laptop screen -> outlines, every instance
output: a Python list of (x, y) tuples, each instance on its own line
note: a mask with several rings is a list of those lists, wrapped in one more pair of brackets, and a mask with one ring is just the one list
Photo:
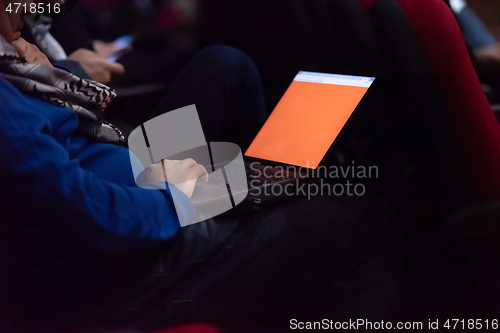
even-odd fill
[(324, 157), (375, 78), (371, 77), (351, 76), (301, 71), (296, 76), (284, 95), (246, 152), (246, 156), (315, 169)]

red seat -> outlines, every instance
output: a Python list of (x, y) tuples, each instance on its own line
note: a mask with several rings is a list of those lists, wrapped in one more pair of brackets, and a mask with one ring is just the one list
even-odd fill
[(478, 193), (483, 200), (488, 200), (500, 198), (500, 126), (488, 102), (474, 69), (468, 53), (458, 24), (449, 7), (441, 0), (398, 0), (399, 3), (405, 12), (419, 40), (433, 75), (450, 116), (469, 165)]
[(377, 0), (360, 0), (361, 3), (364, 8), (367, 9)]
[(497, 267), (500, 253), (499, 240), (499, 217), (497, 212), (500, 208), (500, 135), (500, 126), (489, 104), (473, 67), (457, 22), (449, 7), (441, 0), (398, 0), (419, 39), (441, 94), (451, 118), (472, 174), (477, 192), (484, 204), (456, 213), (450, 221), (451, 230), (461, 228), (460, 232), (454, 232), (466, 239), (472, 266), (477, 280), (478, 289), (486, 302), (486, 310), (496, 314), (500, 309), (500, 282), (500, 271)]
[[(487, 302), (486, 310), (500, 311), (500, 270), (496, 268), (498, 264), (500, 251), (498, 237), (500, 233), (499, 217), (500, 203), (500, 126), (487, 100), (469, 56), (458, 24), (452, 12), (443, 0), (394, 0), (398, 3), (414, 33), (429, 69), (438, 94), (444, 106), (443, 111), (453, 126), (453, 136), (459, 144), (473, 182), (473, 190), (482, 205), (471, 207), (462, 206), (465, 210), (457, 213), (449, 220), (450, 234), (467, 239), (466, 243), (479, 290)], [(368, 10), (377, 1), (360, 0)]]

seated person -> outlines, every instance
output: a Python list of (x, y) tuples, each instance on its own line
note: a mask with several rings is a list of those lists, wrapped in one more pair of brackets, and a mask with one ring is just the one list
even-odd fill
[[(49, 332), (121, 328), (145, 330), (193, 322), (210, 322), (227, 329), (248, 328), (261, 323), (276, 323), (276, 332), (289, 330), (292, 317), (302, 321), (328, 318), (334, 320), (360, 318), (372, 320), (388, 320), (396, 307), (395, 276), (392, 268), (394, 251), (390, 229), (392, 215), (387, 206), (373, 196), (353, 197), (322, 197), (285, 204), (261, 213), (258, 219), (217, 217), (181, 229), (179, 220), (192, 214), (194, 207), (189, 199), (195, 184), (156, 190), (140, 188), (135, 183), (124, 138), (117, 128), (103, 120), (103, 110), (115, 93), (105, 86), (84, 81), (52, 66), (41, 52), (20, 38), (23, 13), (5, 12), (11, 0), (0, 0), (0, 209), (0, 331)], [(266, 117), (259, 74), (249, 58), (237, 50), (223, 46), (213, 46), (199, 53), (178, 77), (157, 109), (158, 114), (196, 103), (207, 141), (230, 141), (246, 148)], [(191, 160), (168, 162), (176, 176), (205, 175), (207, 170)], [(152, 182), (165, 181), (161, 164), (147, 168), (146, 180)], [(184, 210), (177, 215), (172, 201), (171, 190), (184, 197)], [(91, 89), (75, 89), (74, 82)]]
[[(127, 28), (122, 27), (115, 29), (111, 36), (127, 34), (113, 42), (94, 40), (91, 35), (91, 30), (96, 33), (92, 24), (97, 18), (89, 19), (89, 12), (93, 9), (97, 12), (103, 9), (99, 6), (91, 6), (79, 0), (68, 0), (65, 4), (64, 14), (54, 19), (42, 15), (32, 16), (26, 22), (27, 29), (22, 32), (22, 36), (30, 43), (37, 45), (43, 53), (47, 55), (53, 66), (71, 71), (75, 75), (85, 79), (90, 79), (122, 91), (120, 98), (107, 109), (107, 117), (117, 124), (127, 133), (146, 120), (181, 70), (194, 55), (194, 43), (188, 41), (183, 34), (158, 28), (149, 17), (145, 18), (137, 9), (135, 2), (119, 3), (115, 5), (118, 16), (124, 15), (120, 9), (127, 8), (126, 12), (135, 13), (127, 18)], [(98, 17), (114, 14), (106, 11), (106, 14), (99, 13)], [(140, 103), (141, 108), (132, 107)]]
[(465, 0), (450, 0), (450, 6), (454, 12), (461, 27), (467, 46), (472, 49), (474, 55), (479, 61), (500, 63), (500, 44), (496, 38), (488, 29), (482, 21), (468, 5)]

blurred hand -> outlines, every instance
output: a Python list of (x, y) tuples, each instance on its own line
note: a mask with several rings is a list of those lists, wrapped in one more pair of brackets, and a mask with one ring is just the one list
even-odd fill
[(109, 43), (98, 40), (94, 40), (93, 43), (93, 47), (96, 53), (102, 58), (107, 59), (113, 56), (119, 50), (116, 46), (115, 43)]
[(208, 181), (208, 173), (204, 166), (198, 164), (192, 159), (189, 158), (182, 161), (172, 160), (164, 160), (160, 163), (154, 164), (148, 167), (145, 171), (145, 181), (146, 183), (167, 181), (172, 184), (189, 197), (191, 197), (193, 193), (197, 180), (199, 179), (204, 182)]
[(495, 45), (474, 50), (474, 53), (476, 57), (479, 61), (486, 62), (495, 62), (500, 63), (500, 44)]
[(34, 45), (29, 43), (25, 40), (23, 38), (19, 38), (19, 39), (12, 42), (11, 44), (15, 49), (20, 57), (24, 57), (28, 63), (33, 64), (38, 64), (50, 67), (53, 67), (46, 55), (41, 52), (38, 47)]
[(90, 50), (84, 49), (78, 49), (70, 55), (67, 59), (79, 62), (82, 67), (92, 80), (105, 84), (109, 83), (111, 80), (111, 74), (122, 74), (126, 71), (123, 65), (118, 63), (108, 63), (105, 58), (100, 57), (97, 53)]

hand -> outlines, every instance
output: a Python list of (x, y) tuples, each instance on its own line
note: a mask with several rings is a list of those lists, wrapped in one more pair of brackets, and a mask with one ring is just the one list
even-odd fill
[(167, 181), (172, 184), (189, 197), (191, 197), (198, 179), (205, 182), (208, 181), (208, 172), (202, 165), (198, 164), (192, 159), (189, 158), (182, 161), (172, 160), (164, 160), (160, 163), (154, 164), (148, 167), (145, 171), (145, 183)]
[(20, 57), (24, 57), (28, 63), (33, 64), (38, 64), (50, 67), (53, 67), (46, 55), (41, 52), (38, 47), (34, 45), (29, 43), (25, 40), (23, 38), (19, 38), (19, 39), (12, 42), (11, 44), (15, 49)]
[(497, 45), (481, 48), (474, 50), (474, 53), (476, 57), (479, 61), (486, 62), (493, 62), (500, 63), (500, 44), (495, 44)]
[(98, 40), (94, 40), (93, 43), (93, 47), (96, 53), (102, 58), (107, 59), (111, 57), (117, 52), (120, 50), (116, 47), (115, 43), (109, 43)]
[(67, 59), (79, 62), (82, 67), (92, 80), (105, 84), (109, 83), (111, 80), (111, 74), (122, 74), (126, 71), (123, 65), (118, 63), (108, 63), (105, 59), (101, 57), (95, 52), (85, 49), (78, 49), (70, 55)]

